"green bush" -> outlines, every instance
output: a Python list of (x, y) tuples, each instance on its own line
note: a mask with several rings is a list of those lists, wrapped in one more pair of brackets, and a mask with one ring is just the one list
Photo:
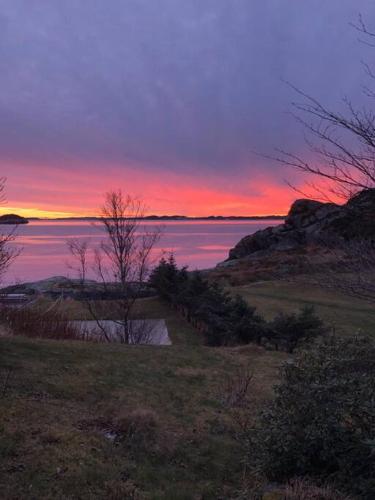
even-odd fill
[(189, 321), (199, 326), (204, 333), (207, 345), (216, 346), (244, 344), (254, 341), (260, 343), (262, 338), (266, 335), (266, 323), (240, 296), (233, 297), (216, 283), (211, 283), (199, 272), (188, 273), (186, 268), (179, 269), (172, 254), (168, 260), (162, 259), (159, 264), (153, 271), (150, 278), (150, 283), (158, 292), (159, 296), (181, 311)]
[(175, 303), (178, 296), (185, 287), (185, 283), (187, 280), (187, 270), (186, 266), (181, 269), (178, 268), (173, 254), (170, 254), (169, 259), (162, 258), (157, 266), (152, 271), (149, 281), (150, 285), (156, 289), (160, 297), (172, 303)]
[(364, 499), (375, 499), (375, 344), (366, 338), (351, 338), (343, 339), (328, 337), (315, 344), (311, 349), (299, 353), (294, 361), (287, 363), (282, 369), (281, 383), (276, 389), (276, 398), (261, 415), (257, 426), (245, 435), (248, 445), (248, 458), (253, 465), (271, 481), (283, 482), (294, 477), (307, 476), (336, 484), (348, 493), (353, 493)]
[(303, 342), (325, 334), (327, 329), (321, 319), (315, 313), (314, 307), (306, 306), (297, 313), (288, 314), (280, 313), (269, 323), (268, 337), (269, 341), (278, 349), (282, 347), (290, 353), (291, 353)]
[(256, 312), (256, 308), (249, 306), (241, 296), (238, 295), (232, 299), (231, 303), (230, 320), (233, 328), (234, 336), (239, 344), (246, 344), (252, 342), (261, 343), (263, 338), (267, 335), (268, 329), (266, 321)]

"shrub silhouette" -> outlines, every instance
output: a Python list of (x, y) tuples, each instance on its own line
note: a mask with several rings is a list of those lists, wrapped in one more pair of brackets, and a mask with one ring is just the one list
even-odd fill
[(277, 349), (284, 349), (292, 353), (302, 342), (325, 333), (326, 329), (323, 323), (315, 314), (313, 308), (306, 307), (296, 314), (279, 314), (272, 322), (268, 323), (240, 296), (233, 297), (218, 284), (210, 282), (199, 272), (188, 273), (186, 267), (179, 269), (172, 253), (168, 259), (162, 259), (159, 264), (153, 271), (150, 278), (150, 283), (157, 291), (160, 297), (168, 302), (182, 313), (186, 319), (201, 331), (205, 336), (207, 344), (213, 346), (226, 346), (246, 344), (253, 342), (270, 345)]

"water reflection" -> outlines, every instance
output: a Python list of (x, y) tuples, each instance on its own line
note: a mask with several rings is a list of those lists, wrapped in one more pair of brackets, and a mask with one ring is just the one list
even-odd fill
[[(102, 228), (87, 221), (69, 221), (65, 222), (47, 221), (32, 221), (28, 225), (19, 227), (18, 232), (17, 244), (23, 248), (22, 253), (8, 273), (6, 281), (9, 283), (40, 279), (56, 275), (68, 275), (69, 271), (67, 264), (70, 257), (67, 249), (66, 242), (69, 238), (84, 238), (89, 240), (92, 246), (98, 244), (103, 236)], [(200, 269), (212, 267), (227, 257), (229, 249), (235, 245), (242, 237), (271, 225), (277, 225), (282, 221), (167, 221), (163, 224), (163, 235), (154, 253), (156, 257), (165, 252), (174, 251), (179, 265), (188, 265), (190, 269)], [(144, 224), (149, 229), (156, 225), (155, 222), (149, 221)]]

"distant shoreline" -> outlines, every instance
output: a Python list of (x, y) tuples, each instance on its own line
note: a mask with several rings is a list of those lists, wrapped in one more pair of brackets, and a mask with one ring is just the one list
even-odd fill
[[(149, 221), (230, 221), (253, 220), (281, 220), (285, 219), (286, 215), (275, 215), (253, 216), (213, 216), (203, 217), (173, 216), (158, 216), (152, 215), (141, 218), (142, 220)], [(31, 217), (26, 219), (31, 222), (34, 221), (52, 221), (56, 222), (73, 221), (100, 221), (100, 217), (77, 217), (55, 218), (43, 218)]]

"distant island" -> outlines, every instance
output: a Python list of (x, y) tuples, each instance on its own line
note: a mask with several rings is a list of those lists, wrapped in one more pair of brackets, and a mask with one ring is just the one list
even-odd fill
[(29, 220), (18, 215), (14, 214), (7, 214), (0, 216), (0, 225), (11, 225), (28, 224)]
[[(242, 220), (281, 220), (285, 219), (286, 215), (272, 215), (250, 216), (199, 216), (195, 217), (191, 216), (175, 215), (151, 215), (143, 217), (144, 220), (161, 221), (203, 221), (207, 220), (218, 221), (227, 220), (231, 221)], [(54, 221), (95, 221), (100, 220), (100, 217), (89, 216), (87, 217), (75, 217), (53, 218), (44, 218), (32, 217), (28, 218), (28, 221), (41, 221), (45, 220)]]

